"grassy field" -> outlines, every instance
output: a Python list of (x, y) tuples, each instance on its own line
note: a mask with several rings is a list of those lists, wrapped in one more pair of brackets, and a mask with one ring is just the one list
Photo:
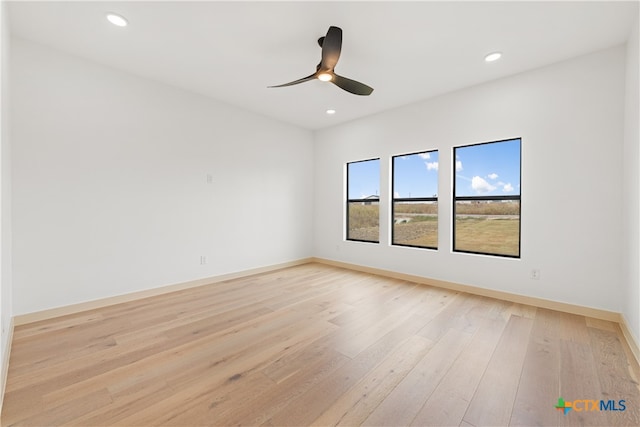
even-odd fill
[(459, 215), (463, 214), (486, 215), (519, 215), (520, 209), (520, 203), (517, 201), (492, 201), (488, 202), (456, 202), (456, 214)]
[(455, 238), (454, 250), (477, 252), (491, 254), (513, 256), (519, 256), (520, 203), (516, 201), (480, 202), (472, 203), (456, 202)]
[(456, 222), (455, 243), (454, 247), (456, 250), (477, 252), (511, 256), (519, 256), (519, 219), (504, 219), (457, 217)]
[[(519, 202), (458, 203), (456, 207), (455, 236), (454, 248), (458, 250), (500, 255), (519, 256)], [(438, 247), (438, 226), (437, 203), (397, 203), (394, 207), (393, 244), (429, 247)], [(349, 222), (348, 239), (379, 241), (379, 204), (363, 205), (353, 203), (349, 208)]]
[(397, 214), (401, 213), (416, 214), (438, 214), (438, 206), (437, 202), (422, 202), (420, 203), (395, 203), (394, 208), (394, 213)]
[(396, 244), (436, 248), (438, 245), (438, 221), (437, 216), (419, 216), (414, 218), (409, 222), (403, 222), (394, 224), (393, 239), (393, 243)]
[(347, 238), (350, 239), (370, 241), (379, 241), (379, 206), (377, 203), (368, 205), (363, 205), (358, 203), (354, 203), (349, 205), (348, 231)]
[(407, 245), (434, 248), (438, 247), (438, 209), (437, 202), (425, 202), (421, 203), (394, 203), (394, 217), (393, 244)]

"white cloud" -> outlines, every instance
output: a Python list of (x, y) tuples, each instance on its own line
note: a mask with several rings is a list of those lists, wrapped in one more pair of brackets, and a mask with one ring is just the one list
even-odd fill
[(497, 179), (498, 178), (498, 174), (494, 173), (492, 173), (488, 175), (488, 179), (489, 178), (493, 180)]
[(417, 155), (423, 159), (430, 159), (430, 154), (428, 153), (420, 153)]
[(395, 191), (394, 193), (394, 197), (397, 198), (401, 197), (400, 196), (399, 192)]
[(425, 166), (426, 165), (428, 170), (433, 170), (437, 171), (438, 169), (438, 162), (436, 161), (434, 162), (425, 162)]
[(471, 185), (473, 190), (480, 194), (483, 193), (487, 193), (492, 191), (496, 189), (496, 187), (490, 184), (485, 180), (482, 178), (478, 176), (473, 176)]
[(456, 160), (455, 167), (456, 167), (456, 171), (460, 171), (463, 170), (462, 162), (460, 160)]
[(514, 190), (514, 187), (509, 183), (508, 183), (503, 186), (503, 192), (510, 192)]

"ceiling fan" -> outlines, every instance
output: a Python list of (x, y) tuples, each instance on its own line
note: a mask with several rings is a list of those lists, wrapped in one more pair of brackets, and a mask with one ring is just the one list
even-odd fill
[(347, 92), (358, 95), (370, 95), (374, 89), (369, 86), (351, 79), (343, 77), (335, 73), (334, 69), (340, 56), (342, 41), (342, 31), (340, 27), (330, 26), (325, 36), (319, 38), (318, 43), (322, 49), (321, 61), (316, 68), (316, 72), (306, 77), (287, 83), (275, 86), (269, 86), (269, 88), (273, 88), (290, 86), (316, 79), (327, 82), (331, 82)]

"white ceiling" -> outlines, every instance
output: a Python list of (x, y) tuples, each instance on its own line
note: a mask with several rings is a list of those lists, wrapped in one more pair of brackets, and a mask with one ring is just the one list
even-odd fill
[[(319, 129), (473, 85), (624, 43), (638, 15), (638, 1), (622, 2), (361, 2), (205, 2), (151, 2), (31, 2), (13, 1), (8, 4), (11, 35), (38, 42), (142, 76), (166, 83), (308, 129)], [(316, 40), (325, 33), (331, 24), (343, 28), (343, 49), (335, 72), (375, 87), (373, 95), (366, 97), (352, 95), (329, 83), (314, 81), (291, 87), (267, 89), (268, 85), (284, 83), (312, 74), (320, 58), (320, 49)], [(129, 19), (129, 27), (119, 28), (107, 22), (104, 15), (110, 10)], [(495, 50), (504, 52), (503, 58), (495, 63), (484, 63), (483, 56)], [(338, 113), (330, 117), (324, 113), (327, 108), (335, 108)]]

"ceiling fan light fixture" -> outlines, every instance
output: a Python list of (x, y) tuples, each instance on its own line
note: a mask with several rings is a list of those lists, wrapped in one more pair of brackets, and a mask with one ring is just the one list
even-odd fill
[(305, 77), (283, 84), (267, 87), (272, 88), (277, 88), (291, 86), (317, 79), (326, 82), (331, 82), (338, 87), (352, 94), (357, 95), (365, 96), (369, 95), (373, 92), (372, 88), (360, 82), (335, 74), (334, 70), (340, 56), (342, 43), (342, 29), (331, 25), (325, 36), (320, 38), (318, 42), (321, 48), (321, 61), (317, 66), (315, 72)]
[(128, 25), (128, 21), (122, 16), (114, 13), (107, 13), (106, 18), (110, 23), (119, 27), (124, 27)]
[(485, 56), (484, 60), (487, 62), (493, 62), (501, 58), (502, 54), (501, 52), (492, 52)]
[(333, 115), (337, 112), (335, 111), (337, 110), (329, 108), (331, 109), (327, 109), (326, 112), (327, 115)]

